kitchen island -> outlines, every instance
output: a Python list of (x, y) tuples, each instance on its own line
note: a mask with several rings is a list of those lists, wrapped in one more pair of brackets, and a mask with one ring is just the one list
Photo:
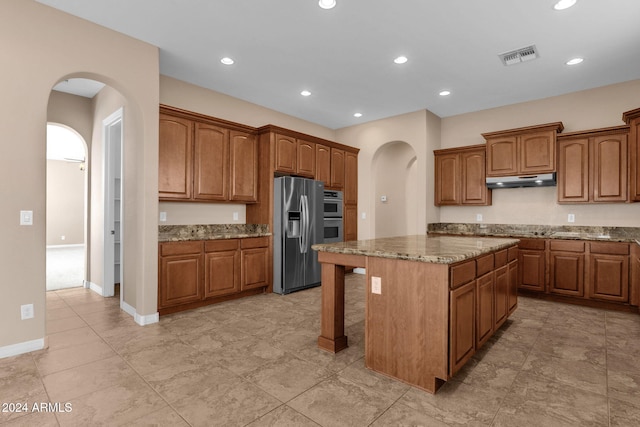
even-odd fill
[(452, 377), (504, 322), (517, 306), (517, 239), (508, 238), (462, 237), (416, 235), (315, 245), (322, 268), (322, 305), (321, 334), (318, 339), (318, 348), (335, 353), (347, 347), (349, 342), (344, 334), (344, 282), (345, 266), (366, 268), (367, 285), (365, 335), (365, 363), (368, 368), (400, 380), (433, 393), (447, 380)]

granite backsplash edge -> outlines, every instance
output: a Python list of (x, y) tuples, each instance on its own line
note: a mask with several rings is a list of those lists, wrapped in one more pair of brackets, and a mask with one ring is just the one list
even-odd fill
[(271, 235), (268, 224), (202, 224), (198, 225), (159, 225), (158, 242), (203, 240), (212, 240), (242, 238), (262, 237)]
[(563, 226), (516, 224), (447, 223), (446, 223), (430, 223), (427, 228), (427, 232), (433, 234), (471, 235), (478, 236), (512, 237), (569, 239), (584, 240), (597, 240), (627, 242), (640, 242), (640, 227), (581, 226)]

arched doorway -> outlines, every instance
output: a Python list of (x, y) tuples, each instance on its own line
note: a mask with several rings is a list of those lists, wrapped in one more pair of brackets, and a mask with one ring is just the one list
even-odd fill
[(421, 190), (418, 184), (417, 163), (417, 156), (413, 148), (407, 142), (396, 141), (383, 144), (373, 156), (372, 169), (374, 180), (375, 238), (413, 234), (418, 233), (418, 201), (417, 192)]
[(87, 145), (83, 137), (76, 131), (64, 125), (53, 123), (47, 123), (46, 224), (46, 291), (83, 286), (86, 276), (86, 224), (87, 178), (86, 169)]

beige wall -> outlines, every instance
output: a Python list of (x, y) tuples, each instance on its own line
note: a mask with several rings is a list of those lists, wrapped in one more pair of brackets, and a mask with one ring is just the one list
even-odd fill
[[(0, 269), (4, 273), (0, 285), (0, 348), (14, 345), (19, 347), (17, 351), (25, 351), (39, 344), (45, 336), (45, 208), (46, 158), (45, 154), (47, 110), (51, 89), (59, 80), (71, 77), (84, 77), (102, 81), (118, 89), (131, 103), (134, 154), (130, 164), (135, 167), (135, 187), (132, 195), (134, 220), (128, 231), (131, 242), (131, 268), (135, 277), (137, 312), (144, 316), (156, 313), (157, 293), (157, 215), (158, 61), (157, 48), (60, 12), (32, 1), (4, 0), (0, 6), (0, 38), (3, 42), (3, 56), (12, 59), (3, 62), (0, 90), (2, 97), (0, 104), (0, 133), (3, 137), (0, 165), (0, 192), (3, 198), (0, 219), (3, 229), (3, 242), (0, 246)], [(19, 226), (19, 210), (33, 210), (34, 226)], [(35, 318), (24, 321), (20, 319), (20, 305), (34, 303)], [(25, 175), (25, 165), (30, 165), (29, 173)], [(21, 185), (14, 185), (19, 176)]]
[[(629, 82), (518, 104), (450, 117), (442, 119), (442, 148), (447, 148), (485, 143), (481, 133), (552, 122), (562, 121), (566, 132), (622, 125), (622, 112), (640, 107), (640, 79)], [(640, 227), (640, 203), (604, 205), (557, 205), (556, 187), (541, 188), (501, 189), (493, 191), (493, 205), (488, 207), (441, 207), (439, 222), (475, 222), (476, 213), (482, 213), (484, 223), (625, 226)], [(575, 214), (575, 223), (569, 224), (566, 217), (570, 213)]]
[[(426, 223), (436, 221), (437, 215), (433, 207), (433, 159), (432, 150), (439, 148), (440, 129), (438, 117), (425, 110), (415, 112), (337, 130), (337, 140), (344, 144), (360, 148), (358, 160), (358, 239), (376, 238), (377, 212), (376, 208), (379, 198), (375, 188), (375, 182), (392, 181), (398, 172), (394, 169), (379, 168), (375, 173), (374, 168), (375, 159), (380, 150), (385, 150), (384, 146), (389, 143), (404, 142), (411, 147), (416, 157), (415, 174), (407, 174), (417, 181), (415, 198), (416, 210), (415, 217), (418, 224), (415, 232), (422, 234), (426, 232)], [(380, 228), (380, 232), (386, 235), (396, 233), (393, 229)], [(388, 215), (383, 210), (380, 215)], [(364, 212), (366, 219), (361, 218)]]
[(47, 160), (46, 215), (46, 245), (62, 245), (85, 244), (84, 232), (85, 171), (80, 169), (79, 163), (56, 160)]

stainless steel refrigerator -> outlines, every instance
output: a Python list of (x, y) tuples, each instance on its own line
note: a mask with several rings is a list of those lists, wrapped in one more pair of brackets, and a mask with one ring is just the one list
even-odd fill
[(274, 292), (284, 294), (318, 285), (321, 281), (321, 269), (317, 259), (317, 252), (311, 249), (311, 245), (318, 243), (323, 243), (323, 206), (324, 186), (323, 182), (314, 180), (287, 176), (274, 179), (274, 275)]

